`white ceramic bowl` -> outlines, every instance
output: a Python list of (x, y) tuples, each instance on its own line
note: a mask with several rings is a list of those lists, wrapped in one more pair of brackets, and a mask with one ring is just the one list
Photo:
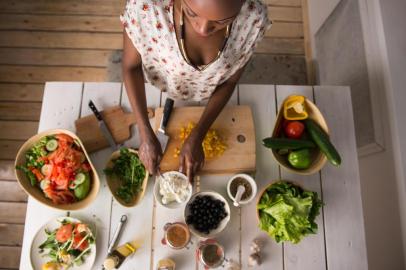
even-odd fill
[(197, 196), (203, 196), (208, 195), (216, 199), (224, 202), (225, 203), (224, 207), (227, 214), (227, 218), (226, 216), (220, 223), (217, 229), (213, 230), (208, 234), (205, 234), (200, 232), (195, 229), (193, 225), (188, 225), (191, 232), (195, 235), (199, 237), (204, 238), (206, 239), (211, 238), (218, 234), (225, 229), (227, 225), (230, 220), (230, 214), (231, 214), (229, 205), (227, 201), (223, 196), (216, 192), (212, 191), (201, 191), (203, 192), (198, 192), (194, 194), (193, 195), (188, 202), (185, 208), (184, 213), (184, 218), (186, 223), (186, 219), (190, 212), (190, 205), (194, 200)]
[(248, 204), (253, 201), (257, 193), (257, 185), (254, 179), (250, 176), (246, 174), (236, 174), (238, 175), (234, 175), (228, 182), (227, 187), (227, 192), (230, 199), (234, 202), (235, 200), (236, 199), (232, 196), (230, 188), (232, 183), (234, 179), (239, 178), (243, 178), (248, 181), (251, 185), (252, 189), (252, 193), (250, 197), (244, 200), (242, 200), (238, 203), (241, 205), (245, 205)]
[[(154, 196), (156, 201), (161, 205), (166, 208), (171, 209), (176, 209), (184, 205), (188, 202), (192, 195), (192, 186), (189, 182), (189, 194), (185, 201), (181, 203), (179, 203), (175, 201), (168, 204), (163, 204), (162, 201), (162, 196), (159, 191), (160, 191), (160, 183), (161, 177), (157, 176), (155, 180), (154, 189)], [(163, 173), (163, 177), (168, 177), (172, 175), (176, 175), (181, 178), (182, 178), (186, 181), (189, 181), (186, 175), (183, 174), (177, 171), (172, 171)]]
[[(69, 217), (59, 217), (50, 220), (39, 229), (33, 239), (31, 244), (30, 253), (30, 258), (31, 264), (33, 269), (37, 270), (38, 269), (42, 269), (42, 265), (51, 260), (49, 257), (44, 257), (42, 253), (41, 255), (38, 248), (47, 238), (45, 233), (45, 229), (52, 230), (58, 229), (61, 224), (58, 220), (62, 220), (66, 219), (77, 223), (81, 223), (81, 221), (75, 218)], [(91, 269), (94, 263), (96, 256), (96, 244), (91, 245), (91, 252), (85, 258), (84, 264), (78, 266), (74, 266), (68, 269), (75, 270), (82, 270)]]

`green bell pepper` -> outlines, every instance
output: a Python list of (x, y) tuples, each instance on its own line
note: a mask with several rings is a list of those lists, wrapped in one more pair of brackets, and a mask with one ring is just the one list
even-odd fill
[(310, 150), (308, 149), (301, 149), (303, 150), (293, 151), (289, 154), (288, 159), (289, 162), (294, 168), (299, 169), (306, 169), (310, 167), (311, 163), (312, 163), (311, 158)]

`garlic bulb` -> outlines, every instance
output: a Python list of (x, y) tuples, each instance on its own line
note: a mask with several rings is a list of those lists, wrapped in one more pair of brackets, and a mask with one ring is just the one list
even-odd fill
[(250, 255), (248, 259), (248, 265), (249, 267), (258, 266), (262, 263), (261, 258), (259, 253), (254, 253)]
[(255, 253), (259, 253), (261, 250), (261, 244), (259, 240), (258, 239), (254, 239), (251, 244), (250, 246), (251, 252)]

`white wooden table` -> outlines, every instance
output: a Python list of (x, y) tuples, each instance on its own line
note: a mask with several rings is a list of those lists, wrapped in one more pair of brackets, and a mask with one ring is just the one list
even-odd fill
[[(297, 269), (362, 270), (367, 269), (367, 262), (358, 164), (355, 140), (350, 92), (347, 87), (329, 87), (254, 85), (239, 85), (229, 104), (239, 104), (250, 105), (253, 111), (256, 131), (257, 147), (257, 168), (256, 179), (259, 190), (273, 180), (282, 178), (300, 183), (306, 188), (318, 192), (325, 204), (317, 221), (319, 227), (318, 234), (307, 237), (299, 244), (278, 244), (258, 229), (255, 202), (241, 209), (232, 208), (231, 219), (228, 227), (216, 239), (225, 246), (227, 257), (241, 263), (243, 269), (248, 269), (247, 260), (250, 253), (249, 244), (255, 238), (261, 238), (265, 244), (262, 252), (264, 260), (263, 265), (254, 269), (275, 270), (290, 270)], [(120, 269), (146, 270), (155, 269), (158, 260), (167, 257), (173, 258), (177, 263), (177, 269), (182, 270), (202, 269), (196, 262), (193, 249), (178, 251), (174, 251), (162, 245), (163, 227), (165, 222), (183, 221), (182, 209), (168, 210), (155, 203), (152, 192), (153, 179), (150, 179), (147, 192), (141, 204), (133, 208), (124, 208), (114, 201), (107, 187), (102, 170), (111, 152), (109, 148), (92, 154), (91, 158), (101, 178), (101, 188), (96, 200), (88, 208), (78, 211), (72, 212), (71, 215), (88, 222), (94, 222), (98, 228), (97, 247), (98, 251), (94, 269), (99, 269), (106, 254), (109, 239), (122, 214), (128, 215), (129, 219), (121, 239), (121, 243), (134, 239), (139, 239), (144, 243), (137, 253), (127, 261)], [(324, 115), (331, 131), (332, 139), (342, 156), (343, 162), (339, 169), (327, 164), (321, 173), (306, 177), (292, 174), (279, 167), (272, 156), (271, 151), (262, 146), (261, 140), (271, 134), (275, 120), (277, 109), (284, 98), (291, 93), (298, 93), (304, 95), (315, 102)], [(126, 92), (121, 83), (50, 82), (46, 84), (39, 127), (39, 131), (55, 128), (62, 128), (74, 131), (74, 121), (79, 117), (92, 114), (87, 105), (90, 98), (99, 109), (121, 104), (127, 112), (131, 110)], [(28, 202), (20, 269), (32, 269), (30, 263), (30, 247), (32, 239), (39, 228), (50, 219), (67, 214), (39, 204), (30, 198)], [(218, 191), (227, 198), (225, 185), (230, 176), (203, 176), (200, 182), (200, 190), (209, 189)], [(159, 107), (166, 97), (150, 85), (146, 85), (148, 107)], [(133, 137), (124, 145), (138, 147), (137, 129), (133, 127)], [(198, 103), (176, 102), (174, 106), (195, 105)]]

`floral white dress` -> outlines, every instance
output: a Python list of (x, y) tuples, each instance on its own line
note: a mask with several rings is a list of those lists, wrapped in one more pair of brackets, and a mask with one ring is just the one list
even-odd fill
[(219, 58), (202, 71), (196, 69), (185, 61), (180, 50), (176, 36), (173, 18), (174, 9), (173, 0), (128, 0), (124, 12), (120, 17), (122, 23), (133, 44), (141, 55), (144, 75), (147, 80), (163, 92), (167, 92), (169, 96), (175, 99), (192, 100), (199, 101), (209, 98), (217, 86), (228, 80), (231, 76), (245, 65), (252, 55), (255, 47), (271, 24), (268, 19), (266, 6), (258, 0), (246, 0), (242, 7), (240, 12), (232, 24), (229, 38)]

